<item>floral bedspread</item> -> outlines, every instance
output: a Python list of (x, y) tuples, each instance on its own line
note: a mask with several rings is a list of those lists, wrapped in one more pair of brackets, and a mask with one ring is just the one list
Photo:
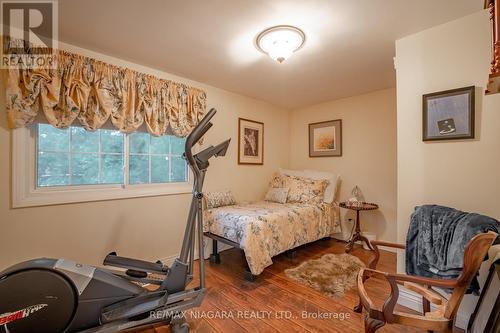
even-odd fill
[(336, 206), (323, 203), (319, 204), (289, 203), (283, 204), (263, 201), (259, 202), (227, 206), (205, 210), (204, 223), (204, 230), (238, 243), (244, 251), (251, 273), (258, 276), (267, 266), (272, 265), (272, 257), (292, 248), (323, 238), (339, 231), (340, 226)]

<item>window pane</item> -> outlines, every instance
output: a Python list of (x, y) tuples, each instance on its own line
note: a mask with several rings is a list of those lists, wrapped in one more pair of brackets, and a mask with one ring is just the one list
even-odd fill
[[(126, 136), (118, 131), (108, 130), (98, 130), (94, 132), (90, 132), (80, 127), (73, 127), (63, 130), (55, 128), (50, 125), (38, 125), (37, 149), (38, 159), (37, 169), (38, 173), (37, 184), (42, 187), (65, 185), (105, 184), (123, 184), (125, 173), (124, 162), (126, 164), (125, 153)], [(129, 166), (128, 183), (133, 184), (163, 183), (187, 181), (187, 169), (185, 160), (180, 157), (184, 152), (185, 138), (179, 138), (169, 135), (154, 137), (147, 133), (136, 132), (129, 136), (129, 155), (128, 162)]]
[(37, 169), (38, 186), (42, 187), (46, 186), (69, 185), (69, 153), (53, 153), (39, 152), (38, 157), (37, 163), (38, 163)]
[(182, 155), (185, 151), (185, 143), (186, 139), (173, 136), (171, 136), (171, 147), (172, 149), (171, 154), (176, 155)]
[(105, 153), (123, 153), (124, 149), (124, 135), (118, 131), (106, 130), (101, 130), (101, 151)]
[(72, 154), (71, 167), (71, 185), (93, 184), (97, 184), (99, 179), (99, 158), (98, 154)]
[(151, 183), (167, 183), (169, 180), (169, 156), (151, 156)]
[(145, 154), (149, 153), (149, 149), (150, 135), (147, 133), (141, 133), (138, 132), (130, 134), (129, 141), (129, 145), (130, 145), (129, 149), (131, 154), (139, 154), (137, 153)]
[(123, 184), (123, 176), (124, 172), (123, 167), (124, 163), (123, 159), (123, 155), (119, 155), (113, 154), (114, 155), (107, 154), (103, 154), (105, 155), (101, 155), (101, 183), (106, 184)]
[[(124, 166), (125, 135), (118, 131), (108, 130), (98, 130), (94, 132), (87, 131), (81, 127), (70, 127), (69, 129), (61, 130), (48, 125), (39, 124), (38, 128), (37, 145), (38, 154), (37, 165), (37, 186), (75, 185), (94, 184), (124, 184)], [(149, 140), (146, 144), (149, 150)], [(150, 140), (147, 135), (145, 139)]]
[(38, 124), (38, 147), (39, 151), (48, 151), (69, 152), (69, 133), (68, 129), (59, 129), (47, 124)]
[(88, 131), (81, 127), (71, 127), (71, 152), (99, 152), (99, 131), (92, 132)]
[(130, 144), (129, 181), (130, 184), (158, 183), (181, 182), (187, 181), (187, 176), (186, 161), (180, 157), (184, 152), (185, 138), (178, 138), (174, 136), (168, 135), (160, 137), (155, 137), (145, 133), (133, 133), (129, 139)]
[(149, 155), (129, 155), (129, 184), (138, 184), (149, 183)]
[(157, 137), (151, 136), (151, 153), (154, 154), (169, 154), (169, 148), (170, 136), (166, 135), (163, 136), (159, 137)]
[(183, 182), (187, 181), (187, 168), (186, 163), (184, 159), (180, 157), (175, 156), (171, 158), (172, 167), (171, 165), (171, 167), (172, 173), (171, 171), (170, 180), (172, 182)]

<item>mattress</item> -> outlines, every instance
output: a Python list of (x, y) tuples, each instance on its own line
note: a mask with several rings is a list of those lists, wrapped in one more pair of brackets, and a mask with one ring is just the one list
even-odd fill
[(258, 202), (220, 207), (206, 210), (204, 216), (204, 232), (209, 232), (232, 241), (238, 243), (245, 254), (248, 265), (252, 274), (259, 275), (268, 266), (272, 264), (272, 257), (283, 252), (296, 247), (328, 236), (338, 231), (339, 225), (336, 214), (332, 214), (333, 205), (324, 203), (318, 204), (288, 203), (284, 204), (262, 201)]

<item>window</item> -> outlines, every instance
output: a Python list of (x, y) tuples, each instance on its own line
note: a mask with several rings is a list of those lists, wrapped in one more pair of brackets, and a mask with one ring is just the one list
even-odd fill
[(185, 141), (174, 136), (169, 136), (155, 137), (145, 133), (132, 133), (129, 138), (129, 184), (157, 183), (178, 182), (185, 182), (187, 178), (187, 166), (185, 161), (182, 157)]
[(124, 159), (125, 135), (117, 131), (107, 130), (99, 130), (91, 132), (79, 127), (72, 127), (68, 129), (58, 129), (50, 125), (40, 124), (37, 131), (37, 187), (100, 184), (124, 184)]
[(15, 207), (121, 198), (167, 194), (188, 193), (191, 189), (187, 164), (183, 157), (185, 139), (169, 135), (154, 137), (147, 133), (138, 132), (127, 135), (115, 130), (101, 129), (94, 132), (87, 131), (80, 127), (71, 127), (67, 129), (58, 129), (50, 125), (38, 124), (29, 129), (17, 129), (14, 133), (13, 168), (14, 184), (13, 202)]
[[(168, 135), (160, 137), (154, 137), (147, 133), (136, 132), (127, 136), (118, 131), (108, 130), (87, 131), (80, 127), (71, 127), (67, 129), (58, 129), (50, 125), (39, 124), (37, 132), (37, 187), (100, 184), (141, 184), (187, 182), (187, 166), (185, 161), (182, 157), (185, 139)], [(128, 151), (128, 182), (124, 179), (125, 173), (125, 152), (126, 140), (129, 144)]]

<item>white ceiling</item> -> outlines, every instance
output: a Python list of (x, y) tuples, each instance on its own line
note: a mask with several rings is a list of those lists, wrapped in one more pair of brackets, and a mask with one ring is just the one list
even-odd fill
[[(394, 41), (402, 37), (466, 15), (482, 9), (483, 0), (251, 0), (59, 0), (59, 36), (62, 41), (185, 77), (288, 108), (295, 108), (384, 88), (395, 86), (395, 74), (393, 66)], [(306, 45), (283, 64), (277, 63), (255, 49), (253, 40), (261, 30), (277, 24), (295, 25), (306, 33)]]

